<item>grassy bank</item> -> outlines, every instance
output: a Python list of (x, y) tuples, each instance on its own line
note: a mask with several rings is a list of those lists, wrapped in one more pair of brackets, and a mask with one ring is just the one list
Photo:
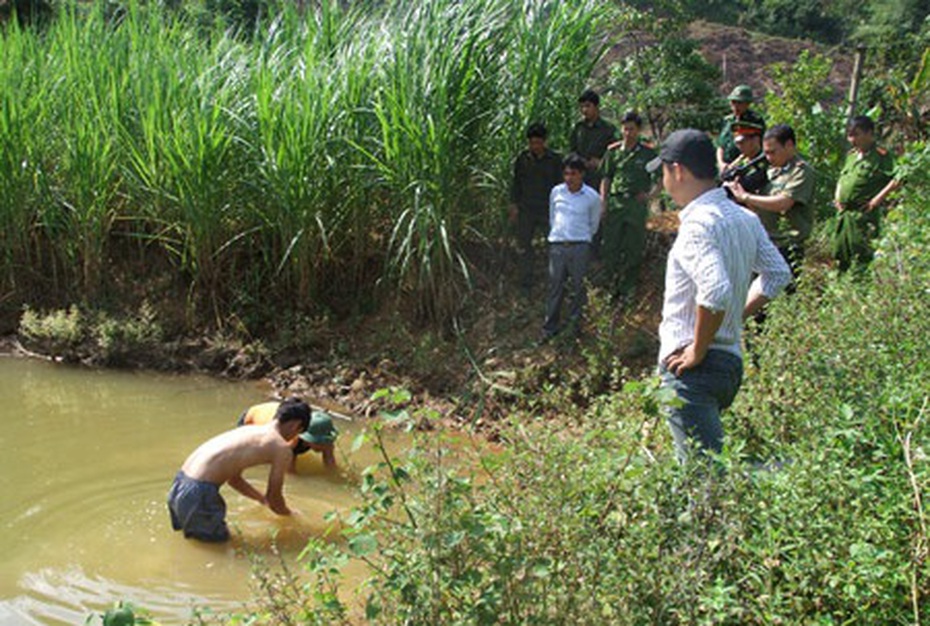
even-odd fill
[(119, 12), (106, 3), (66, 4), (44, 30), (22, 29), (10, 21), (0, 36), (0, 217), (5, 225), (0, 238), (0, 304), (15, 312), (23, 303), (64, 306), (75, 302), (150, 301), (165, 309), (164, 292), (178, 293), (186, 324), (222, 324), (234, 319), (256, 332), (271, 318), (267, 310), (282, 300), (299, 313), (349, 312), (367, 309), (397, 294), (410, 295), (424, 316), (441, 317), (454, 310), (469, 276), (460, 247), (496, 232), (506, 200), (509, 163), (529, 120), (546, 120), (557, 144), (566, 137), (575, 113), (574, 102), (599, 54), (599, 30), (606, 13), (595, 3), (495, 0), (465, 3), (433, 1), (344, 4), (326, 2), (302, 15), (289, 6), (254, 33), (237, 33), (221, 23), (158, 10), (157, 4), (128, 2)]
[[(621, 391), (600, 396), (585, 409), (554, 391), (547, 392), (547, 418), (528, 400), (501, 429), (507, 452), (475, 456), (472, 470), (463, 470), (448, 443), (430, 432), (406, 458), (389, 458), (368, 473), (363, 488), (367, 503), (348, 518), (345, 546), (311, 542), (306, 563), (318, 577), (318, 587), (300, 595), (306, 605), (288, 613), (310, 623), (358, 622), (361, 611), (372, 624), (921, 624), (929, 605), (928, 522), (924, 500), (930, 480), (927, 458), (930, 360), (924, 355), (930, 322), (924, 311), (930, 282), (928, 220), (923, 206), (930, 153), (916, 144), (905, 161), (912, 173), (901, 204), (889, 217), (880, 254), (866, 277), (840, 276), (821, 266), (809, 266), (797, 294), (774, 304), (765, 332), (757, 339), (738, 401), (725, 417), (728, 440), (724, 473), (711, 480), (676, 465), (660, 408), (665, 399), (651, 378), (628, 383)], [(370, 561), (374, 574), (356, 606), (337, 602), (338, 563), (350, 556)], [(261, 602), (256, 615), (272, 624), (285, 610)], [(431, 415), (400, 412), (392, 419), (429, 420)], [(579, 362), (566, 359), (564, 379), (570, 381)]]

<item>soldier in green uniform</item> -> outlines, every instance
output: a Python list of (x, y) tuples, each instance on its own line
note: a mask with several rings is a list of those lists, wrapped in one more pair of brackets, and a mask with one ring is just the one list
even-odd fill
[(608, 145), (617, 140), (617, 130), (615, 126), (601, 117), (599, 108), (600, 98), (598, 93), (590, 89), (582, 93), (578, 101), (583, 119), (576, 123), (570, 135), (569, 152), (580, 155), (585, 161), (586, 167), (584, 182), (595, 190), (599, 189), (600, 181), (599, 167)]
[(812, 201), (815, 179), (814, 170), (797, 153), (795, 133), (791, 127), (785, 124), (778, 124), (766, 131), (763, 137), (763, 150), (769, 163), (768, 183), (759, 194), (750, 193), (737, 181), (726, 183), (736, 201), (757, 213), (776, 247), (788, 263), (796, 279), (799, 273), (804, 254), (804, 243), (813, 228), (813, 210)]
[(734, 127), (740, 124), (748, 124), (760, 127), (764, 133), (765, 121), (761, 115), (749, 108), (753, 100), (753, 93), (751, 87), (747, 85), (739, 85), (733, 89), (728, 98), (731, 110), (731, 114), (725, 117), (723, 125), (717, 139), (717, 162), (720, 173), (725, 171), (740, 154), (739, 150), (734, 141), (735, 134)]
[(562, 182), (562, 157), (547, 147), (547, 129), (542, 123), (534, 123), (529, 126), (526, 133), (528, 147), (518, 155), (513, 164), (513, 175), (511, 189), (511, 203), (509, 217), (511, 224), (515, 225), (520, 268), (520, 284), (525, 295), (530, 295), (533, 283), (533, 256), (532, 243), (534, 234), (538, 232), (547, 237), (549, 230), (549, 199), (552, 188)]
[(836, 186), (834, 205), (838, 212), (836, 229), (833, 235), (832, 251), (841, 272), (848, 271), (854, 260), (864, 266), (871, 261), (873, 254), (871, 240), (878, 236), (880, 227), (881, 207), (889, 194), (897, 188), (899, 182), (893, 178), (894, 159), (887, 151), (877, 146), (875, 141), (873, 120), (866, 116), (856, 116), (847, 124), (847, 137), (852, 147), (847, 156)]
[(646, 164), (656, 157), (656, 152), (652, 146), (642, 141), (640, 135), (642, 120), (636, 112), (627, 112), (621, 120), (622, 140), (609, 145), (601, 166), (603, 176), (600, 189), (601, 200), (606, 214), (602, 229), (601, 255), (609, 277), (611, 293), (615, 297), (628, 297), (635, 288), (644, 254), (649, 194), (656, 181), (645, 169)]

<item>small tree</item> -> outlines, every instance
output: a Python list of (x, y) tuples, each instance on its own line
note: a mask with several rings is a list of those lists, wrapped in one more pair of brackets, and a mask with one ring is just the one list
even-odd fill
[(769, 67), (774, 83), (779, 86), (777, 91), (766, 94), (765, 107), (769, 124), (784, 123), (791, 125), (797, 136), (799, 150), (817, 170), (815, 198), (815, 206), (830, 212), (832, 194), (842, 159), (849, 147), (845, 141), (845, 114), (842, 106), (829, 103), (838, 101), (837, 95), (828, 80), (833, 61), (821, 55), (812, 55), (806, 49), (799, 56), (795, 64), (791, 65), (780, 63)]
[(706, 129), (716, 127), (722, 110), (716, 87), (720, 79), (720, 71), (708, 63), (698, 51), (697, 42), (683, 34), (684, 22), (676, 17), (658, 19), (652, 14), (629, 8), (621, 13), (623, 28), (623, 42), (628, 48), (622, 59), (611, 68), (609, 94), (618, 101), (620, 110), (633, 109), (639, 111), (648, 122), (653, 137), (663, 137), (667, 129), (689, 126)]

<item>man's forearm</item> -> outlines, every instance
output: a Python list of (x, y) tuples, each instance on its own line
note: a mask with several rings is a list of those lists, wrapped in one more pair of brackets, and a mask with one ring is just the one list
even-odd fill
[(725, 311), (721, 311), (717, 312), (699, 305), (696, 312), (695, 333), (693, 347), (695, 355), (702, 361), (712, 343), (715, 336), (722, 324), (725, 316)]
[(250, 498), (264, 504), (265, 500), (264, 496), (239, 474), (227, 482), (234, 489), (246, 497)]
[(782, 214), (788, 211), (794, 204), (794, 199), (787, 196), (767, 196), (755, 194), (745, 193), (737, 198), (739, 202), (748, 208), (760, 210)]
[(758, 286), (757, 288), (758, 281), (755, 281), (751, 287), (747, 296), (747, 300), (744, 307), (743, 318), (745, 320), (759, 312), (769, 300), (762, 292)]
[(873, 210), (885, 202), (888, 195), (900, 186), (900, 183), (897, 179), (893, 179), (884, 186), (874, 198), (872, 198), (868, 205), (868, 210)]
[(269, 508), (274, 512), (280, 515), (286, 516), (292, 514), (286, 504), (282, 494), (269, 494), (266, 495), (265, 500)]

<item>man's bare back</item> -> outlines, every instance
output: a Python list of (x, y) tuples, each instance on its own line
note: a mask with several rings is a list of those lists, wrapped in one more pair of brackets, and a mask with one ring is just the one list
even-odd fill
[(274, 421), (262, 426), (245, 426), (228, 431), (214, 437), (202, 444), (187, 459), (181, 467), (185, 474), (192, 478), (222, 485), (248, 468), (256, 465), (271, 464), (273, 472), (276, 458), (287, 466), (292, 456), (292, 445), (280, 435), (274, 427)]
[[(168, 503), (173, 529), (184, 531), (186, 537), (192, 537), (208, 541), (225, 541), (229, 535), (225, 520), (226, 507), (218, 489), (224, 484), (228, 484), (243, 495), (265, 505), (280, 515), (290, 515), (292, 511), (286, 505), (283, 494), (284, 478), (293, 458), (293, 443), (296, 437), (307, 428), (310, 420), (310, 410), (306, 404), (298, 400), (283, 402), (272, 421), (262, 425), (249, 425), (236, 428), (211, 438), (193, 451), (184, 463), (169, 492)], [(241, 474), (248, 467), (265, 464), (270, 465), (266, 489), (264, 494), (251, 485)]]

